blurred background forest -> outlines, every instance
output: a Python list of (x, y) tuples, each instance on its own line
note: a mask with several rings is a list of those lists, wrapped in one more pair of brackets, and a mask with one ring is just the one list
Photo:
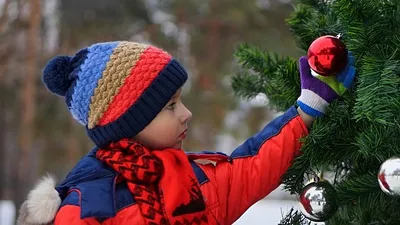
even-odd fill
[(183, 99), (194, 116), (189, 125), (190, 129), (185, 145), (186, 151), (212, 150), (224, 152), (228, 154), (247, 137), (255, 133), (271, 119), (275, 113), (268, 109), (263, 98), (248, 102), (234, 97), (230, 84), (230, 76), (239, 69), (233, 53), (237, 45), (244, 42), (255, 44), (262, 48), (277, 52), (284, 56), (298, 56), (298, 52), (285, 21), (294, 8), (289, 0), (37, 0), (0, 0), (0, 176), (0, 200), (12, 200), (18, 208), (29, 190), (38, 178), (49, 171), (61, 180), (80, 158), (94, 146), (85, 135), (84, 127), (73, 120), (67, 109), (63, 99), (49, 93), (41, 82), (41, 71), (46, 62), (53, 56), (61, 54), (73, 54), (82, 47), (99, 41), (129, 40), (149, 43), (165, 49), (181, 61), (189, 71), (189, 80), (184, 88)]

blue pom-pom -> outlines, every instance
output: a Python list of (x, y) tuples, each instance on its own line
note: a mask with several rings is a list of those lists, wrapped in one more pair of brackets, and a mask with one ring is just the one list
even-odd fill
[(43, 82), (48, 89), (52, 92), (56, 94), (64, 97), (66, 93), (72, 84), (73, 81), (69, 78), (71, 56), (57, 56), (50, 60), (44, 69), (42, 78)]

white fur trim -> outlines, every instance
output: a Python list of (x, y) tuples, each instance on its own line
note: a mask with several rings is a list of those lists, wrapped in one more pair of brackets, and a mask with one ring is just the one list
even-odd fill
[(48, 175), (40, 179), (34, 189), (29, 192), (27, 199), (21, 207), (18, 224), (47, 224), (53, 221), (59, 208), (61, 204), (61, 200), (58, 193), (55, 189), (56, 181), (52, 176)]

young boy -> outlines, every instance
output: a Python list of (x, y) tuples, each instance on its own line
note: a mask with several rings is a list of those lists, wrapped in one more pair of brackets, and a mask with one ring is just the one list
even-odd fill
[(52, 178), (46, 177), (29, 194), (21, 208), (18, 224), (92, 225), (103, 224), (107, 225), (204, 224), (232, 224), (252, 205), (266, 196), (280, 185), (281, 178), (301, 148), (300, 138), (308, 134), (308, 129), (315, 117), (322, 116), (329, 103), (341, 95), (353, 83), (355, 71), (350, 59), (348, 66), (338, 77), (327, 82), (312, 76), (305, 57), (300, 58), (301, 94), (298, 100), (299, 107), (293, 106), (240, 146), (229, 156), (213, 153), (186, 154), (182, 148), (192, 114), (181, 101), (181, 89), (187, 78), (186, 71), (178, 61), (162, 50), (153, 46), (132, 42), (110, 42), (95, 44), (78, 52), (74, 57), (58, 56), (50, 60), (43, 73), (43, 80), (49, 91), (64, 97), (69, 110), (74, 118), (86, 127), (87, 133), (96, 146), (93, 150), (81, 159), (64, 180), (56, 186)]

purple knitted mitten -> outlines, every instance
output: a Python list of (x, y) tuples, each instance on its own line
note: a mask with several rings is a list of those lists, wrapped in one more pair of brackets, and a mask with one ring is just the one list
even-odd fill
[(299, 60), (301, 83), (301, 94), (297, 101), (300, 108), (307, 114), (313, 117), (319, 117), (324, 115), (326, 109), (331, 102), (344, 94), (347, 89), (351, 87), (354, 81), (356, 70), (354, 66), (354, 58), (349, 51), (348, 58), (348, 62), (345, 68), (338, 74), (330, 76), (322, 76), (315, 73), (311, 74), (311, 70), (306, 56), (301, 57)]

